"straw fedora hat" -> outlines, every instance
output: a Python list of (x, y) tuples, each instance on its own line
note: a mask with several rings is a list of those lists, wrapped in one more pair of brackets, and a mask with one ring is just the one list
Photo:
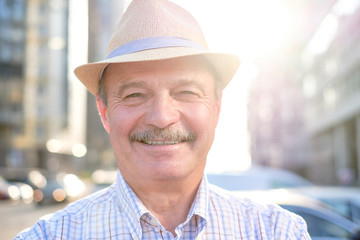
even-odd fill
[(116, 27), (115, 32), (109, 43), (107, 53), (105, 60), (79, 66), (74, 71), (79, 80), (83, 83), (92, 94), (96, 95), (98, 91), (98, 84), (103, 71), (108, 64), (119, 63), (160, 60), (187, 56), (202, 55), (213, 65), (224, 88), (233, 77), (238, 67), (240, 62), (237, 56), (233, 54), (210, 52), (202, 31), (196, 20), (184, 9), (172, 2), (167, 0), (133, 0), (123, 15)]

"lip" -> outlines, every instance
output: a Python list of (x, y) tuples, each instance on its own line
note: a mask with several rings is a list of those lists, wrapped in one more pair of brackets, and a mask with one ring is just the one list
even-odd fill
[(191, 132), (193, 131), (186, 130), (172, 129), (168, 128), (164, 129), (154, 128), (155, 129), (150, 129), (139, 132), (134, 132), (129, 135), (129, 140), (134, 143), (138, 142), (145, 145), (156, 146), (164, 146), (175, 145), (187, 142), (191, 142), (196, 139), (196, 135)]
[(170, 167), (179, 166), (176, 164), (180, 163), (189, 152), (188, 146), (184, 142), (176, 144), (168, 145), (150, 145), (139, 142), (133, 142), (133, 150), (137, 157), (145, 164), (151, 164), (146, 166), (148, 166), (157, 168), (161, 166), (161, 168), (166, 166)]
[(174, 145), (179, 144), (185, 141), (175, 140), (152, 140), (150, 141), (141, 141), (139, 142), (146, 145), (157, 146), (161, 146)]
[(171, 151), (179, 149), (182, 146), (188, 142), (184, 141), (154, 141), (156, 140), (150, 142), (153, 144), (151, 144), (137, 141), (133, 143), (137, 144), (136, 145), (140, 146), (144, 149), (148, 150), (149, 151)]

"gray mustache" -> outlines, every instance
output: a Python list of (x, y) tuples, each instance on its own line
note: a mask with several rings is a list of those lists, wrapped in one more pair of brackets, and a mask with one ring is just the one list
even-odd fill
[(156, 140), (173, 141), (192, 141), (196, 139), (196, 135), (193, 132), (176, 129), (162, 128), (152, 128), (154, 129), (150, 129), (140, 132), (136, 133), (132, 133), (130, 136), (130, 141), (133, 142), (137, 141), (140, 142), (144, 142)]

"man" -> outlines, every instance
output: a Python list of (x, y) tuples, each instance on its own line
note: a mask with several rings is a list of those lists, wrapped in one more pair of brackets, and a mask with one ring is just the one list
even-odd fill
[(299, 217), (286, 211), (275, 205), (259, 205), (248, 200), (234, 197), (226, 191), (209, 184), (203, 174), (208, 152), (213, 142), (215, 130), (220, 112), (222, 91), (234, 74), (239, 64), (238, 58), (232, 54), (214, 53), (207, 50), (207, 44), (199, 26), (193, 17), (182, 8), (166, 0), (133, 0), (118, 25), (109, 46), (106, 60), (81, 66), (75, 70), (76, 75), (96, 98), (98, 109), (104, 128), (109, 134), (119, 170), (116, 182), (110, 187), (72, 204), (51, 216), (41, 219), (30, 229), (18, 235), (16, 239), (310, 239), (304, 221)]

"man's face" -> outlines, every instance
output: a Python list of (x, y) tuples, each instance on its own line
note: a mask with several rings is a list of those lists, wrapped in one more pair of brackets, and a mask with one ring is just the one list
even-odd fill
[(216, 96), (216, 85), (212, 70), (204, 60), (198, 57), (187, 57), (168, 60), (118, 64), (111, 64), (107, 67), (104, 77), (107, 96), (107, 106), (105, 106), (97, 96), (98, 107), (105, 128), (109, 134), (111, 142), (119, 168), (126, 179), (134, 179), (163, 180), (202, 176), (205, 165), (207, 154), (213, 141), (220, 110), (221, 96)]

